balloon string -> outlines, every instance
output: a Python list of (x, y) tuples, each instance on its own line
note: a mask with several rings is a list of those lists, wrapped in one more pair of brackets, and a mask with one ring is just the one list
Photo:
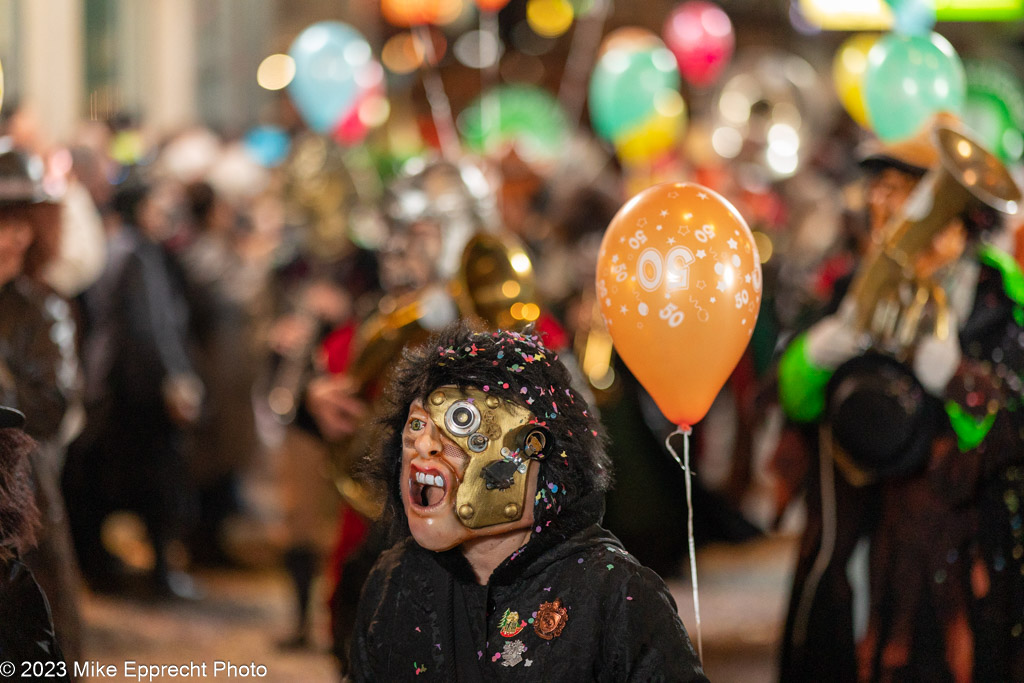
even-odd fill
[(577, 25), (574, 30), (566, 65), (556, 98), (563, 104), (570, 125), (577, 126), (581, 117), (586, 93), (586, 84), (592, 68), (597, 47), (602, 37), (605, 21), (611, 11), (614, 0), (596, 0), (594, 7)]
[[(685, 484), (688, 513), (688, 542), (690, 569), (694, 604), (698, 657), (703, 664), (702, 641), (702, 634), (700, 610), (695, 549), (691, 473), (689, 465), (689, 438), (692, 431), (691, 426), (679, 425), (676, 430), (667, 436), (665, 442), (666, 447), (684, 473)], [(678, 434), (683, 435), (684, 439), (683, 459), (681, 460), (671, 444), (671, 437)]]
[(459, 147), (450, 103), (437, 67), (437, 59), (429, 29), (424, 25), (416, 25), (413, 30), (423, 49), (425, 58), (422, 73), (425, 91), (437, 134), (442, 156), (448, 160), (455, 160), (459, 155)]
[[(501, 138), (500, 110), (501, 106), (496, 87), (499, 83), (499, 68), (502, 51), (498, 15), (496, 11), (481, 11), (479, 19), (480, 34), (479, 47), (479, 56), (482, 67), (481, 80), (480, 126), (482, 154), (486, 155), (489, 151), (487, 143), (489, 134), (493, 133), (500, 142)], [(492, 168), (497, 188), (503, 187), (502, 169), (499, 158)], [(494, 50), (493, 59), (484, 65), (486, 58), (484, 34), (490, 36)], [(495, 192), (499, 211), (503, 210), (502, 201), (502, 192)]]

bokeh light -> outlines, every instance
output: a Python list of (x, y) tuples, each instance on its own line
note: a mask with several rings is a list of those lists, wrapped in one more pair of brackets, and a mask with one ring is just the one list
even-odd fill
[(526, 9), (529, 26), (539, 35), (545, 37), (558, 37), (567, 31), (571, 25), (574, 17), (574, 11), (572, 5), (566, 0), (528, 0)]
[(408, 74), (418, 69), (423, 60), (423, 52), (418, 42), (409, 32), (402, 32), (391, 37), (384, 45), (381, 52), (381, 58), (385, 67), (392, 72), (398, 74)]
[(294, 78), (296, 69), (294, 61), (290, 55), (278, 53), (270, 55), (261, 62), (257, 70), (257, 82), (262, 88), (273, 91), (285, 88)]

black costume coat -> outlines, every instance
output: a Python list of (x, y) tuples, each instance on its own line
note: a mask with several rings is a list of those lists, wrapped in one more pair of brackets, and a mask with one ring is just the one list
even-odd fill
[(52, 680), (68, 681), (67, 668), (55, 637), (48, 603), (29, 569), (16, 558), (5, 562), (0, 561), (0, 662), (12, 662), (16, 668), (15, 675), (20, 676), (24, 671), (23, 662), (55, 663), (43, 670), (54, 673)]
[[(534, 534), (527, 545), (496, 568), (487, 586), (478, 585), (468, 564), (458, 549), (437, 553), (420, 548), (410, 537), (382, 555), (364, 587), (352, 651), (353, 681), (472, 681), (495, 680), (540, 681), (707, 681), (672, 599), (662, 580), (625, 551), (617, 539), (598, 525), (600, 500), (583, 499), (575, 513), (563, 513), (552, 526)], [(557, 601), (566, 611), (562, 633), (546, 640), (536, 631), (541, 604)], [(507, 657), (506, 646), (525, 645), (519, 657)], [(502, 619), (515, 635), (502, 636)]]

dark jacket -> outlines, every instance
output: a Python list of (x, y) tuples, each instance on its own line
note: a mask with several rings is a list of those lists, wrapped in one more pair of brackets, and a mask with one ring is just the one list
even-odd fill
[[(663, 581), (626, 552), (616, 538), (596, 524), (600, 517), (600, 495), (584, 499), (574, 513), (562, 513), (551, 526), (534, 534), (528, 544), (497, 567), (486, 586), (477, 585), (470, 567), (458, 548), (439, 554), (421, 548), (410, 538), (399, 543), (381, 557), (363, 588), (352, 654), (353, 681), (472, 681), (495, 680), (542, 681), (707, 681), (673, 601)], [(560, 607), (566, 611), (561, 619), (556, 616)]]
[(32, 574), (18, 559), (0, 563), (0, 662), (12, 662), (16, 667), (15, 676), (21, 676), (24, 670), (22, 662), (54, 663), (41, 671), (53, 676), (50, 680), (68, 680), (67, 668), (55, 637), (48, 604)]

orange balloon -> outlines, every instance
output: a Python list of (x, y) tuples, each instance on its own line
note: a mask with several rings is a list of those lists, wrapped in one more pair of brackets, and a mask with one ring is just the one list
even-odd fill
[(381, 0), (381, 13), (386, 21), (394, 26), (407, 27), (432, 23), (437, 20), (441, 11), (441, 0)]
[(741, 357), (751, 337), (761, 302), (762, 275), (758, 250), (745, 220), (729, 202), (712, 190), (694, 183), (675, 182), (653, 186), (636, 195), (619, 210), (604, 235), (597, 263), (596, 282), (603, 318), (619, 354), (668, 419), (677, 425), (689, 426), (702, 419)]

